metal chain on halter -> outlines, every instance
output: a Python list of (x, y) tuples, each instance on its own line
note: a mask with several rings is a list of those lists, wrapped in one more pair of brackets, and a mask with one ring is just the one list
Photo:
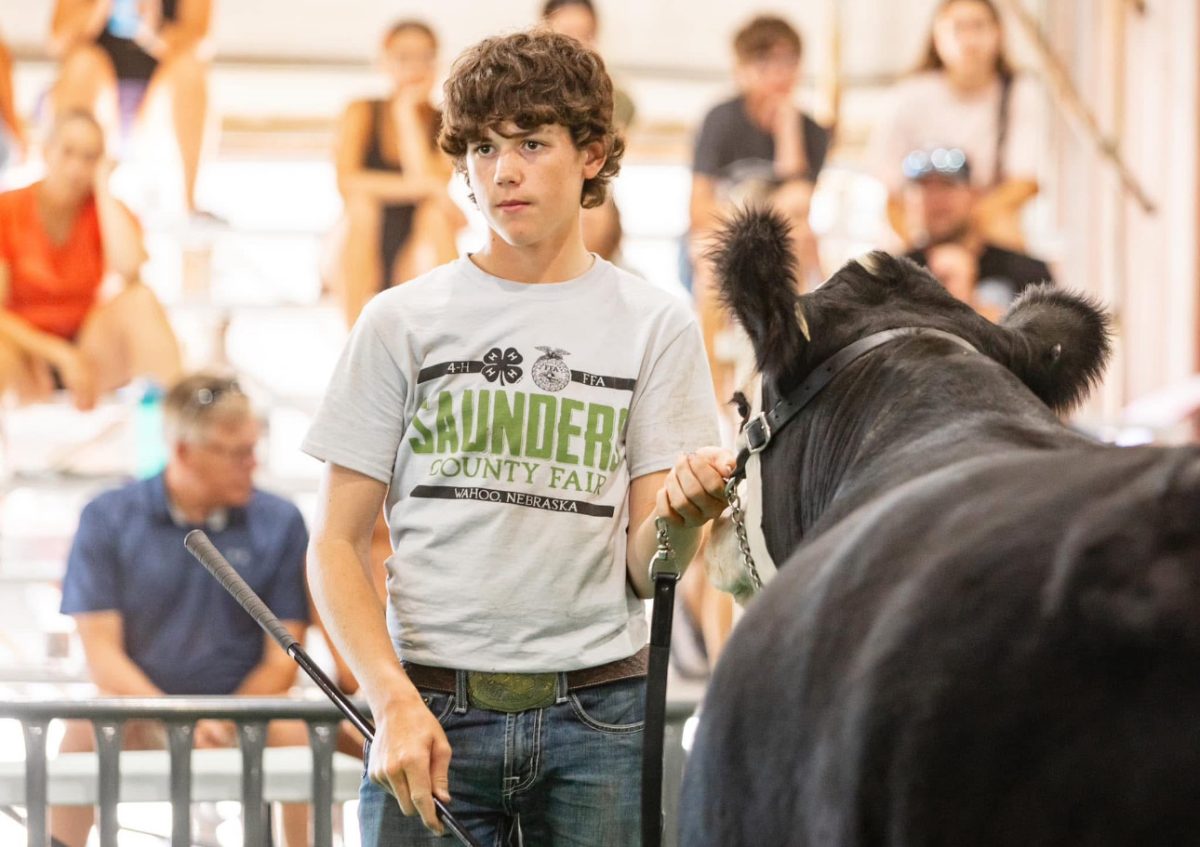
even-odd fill
[(749, 574), (756, 591), (763, 589), (763, 582), (758, 571), (751, 552), (745, 521), (745, 515), (737, 489), (738, 480), (735, 475), (727, 481), (725, 489), (726, 497), (730, 507), (731, 517), (734, 526), (742, 563), (744, 568)]

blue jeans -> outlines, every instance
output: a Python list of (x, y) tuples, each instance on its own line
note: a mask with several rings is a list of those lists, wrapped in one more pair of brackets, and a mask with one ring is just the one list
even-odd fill
[[(452, 750), (449, 810), (484, 847), (637, 847), (640, 843), (640, 789), (645, 690), (645, 679), (626, 679), (568, 693), (561, 674), (557, 702), (546, 708), (508, 714), (471, 707), (466, 696), (465, 675), (460, 672), (456, 695), (421, 689), (423, 699), (446, 731)], [(455, 842), (452, 835), (440, 840), (425, 828), (419, 817), (405, 818), (393, 796), (364, 777), (360, 792), (360, 820), (363, 847), (444, 847)]]

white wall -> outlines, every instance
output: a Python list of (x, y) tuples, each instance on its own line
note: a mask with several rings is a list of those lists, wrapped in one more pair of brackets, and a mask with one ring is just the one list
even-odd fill
[[(1191, 374), (1196, 364), (1197, 264), (1197, 3), (1193, 0), (1156, 0), (1142, 18), (1121, 0), (1022, 0), (1043, 19), (1085, 97), (1109, 130), (1114, 126), (1112, 56), (1104, 9), (1126, 9), (1124, 152), (1158, 204), (1158, 213), (1149, 216), (1121, 196), (1112, 175), (1076, 122), (1048, 109), (1043, 192), (1030, 241), (1053, 259), (1064, 283), (1114, 298), (1123, 328), (1121, 357), (1106, 388), (1103, 415), (1111, 418), (1126, 403)], [(756, 10), (774, 10), (792, 19), (806, 36), (805, 68), (811, 77), (827, 64), (834, 10), (841, 20), (843, 70), (851, 81), (878, 81), (911, 67), (920, 53), (934, 0), (766, 0), (752, 5), (721, 0), (597, 0), (603, 12), (602, 48), (621, 83), (631, 90), (647, 123), (692, 126), (707, 106), (729, 89), (729, 35)], [(487, 34), (521, 27), (535, 18), (538, 1), (408, 0), (384, 4), (374, 0), (217, 0), (216, 48), (224, 57), (333, 61), (347, 66), (284, 70), (275, 97), (271, 69), (227, 69), (215, 79), (218, 105), (228, 113), (333, 116), (347, 97), (370, 85), (369, 66), (381, 28), (396, 18), (415, 16), (429, 21), (441, 35), (446, 58)], [(52, 0), (0, 0), (0, 28), (21, 54), (36, 53), (43, 42)], [(851, 164), (879, 101), (879, 91), (850, 87), (844, 104), (841, 161)], [(1028, 40), (1010, 25), (1008, 45), (1020, 66), (1039, 67)], [(30, 99), (46, 88), (50, 66), (25, 72), (23, 90)], [(312, 78), (302, 97), (296, 97), (297, 80)]]
[[(732, 32), (755, 12), (772, 11), (788, 18), (805, 34), (809, 68), (816, 67), (827, 55), (825, 36), (833, 9), (838, 8), (847, 37), (842, 53), (847, 67), (856, 74), (893, 73), (915, 61), (934, 0), (883, 3), (876, 0), (763, 0), (753, 3), (731, 3), (720, 0), (597, 0), (603, 16), (602, 48), (615, 66), (662, 68), (705, 73), (723, 72), (729, 65), (729, 42)], [(254, 57), (367, 61), (385, 24), (402, 17), (417, 17), (430, 22), (441, 35), (448, 56), (488, 34), (523, 27), (534, 20), (541, 4), (536, 0), (489, 2), (482, 0), (403, 0), (384, 4), (374, 0), (216, 0), (216, 44), (222, 54)], [(44, 42), (52, 0), (4, 0), (0, 21), (6, 39), (25, 52), (39, 49)]]
[[(1130, 11), (1130, 4), (1075, 0), (1057, 4), (1050, 22), (1055, 43), (1069, 60), (1069, 69), (1108, 136), (1112, 137), (1157, 209), (1147, 213), (1129, 196), (1077, 121), (1057, 115), (1052, 125), (1050, 181), (1046, 188), (1054, 203), (1062, 251), (1060, 274), (1072, 286), (1096, 293), (1117, 315), (1118, 352), (1094, 414), (1113, 420), (1127, 404), (1183, 381), (1195, 371), (1198, 275), (1196, 246), (1197, 220), (1197, 43), (1200, 26), (1195, 2), (1148, 2), (1145, 16)], [(1124, 83), (1117, 85), (1118, 67), (1124, 66)], [(1124, 49), (1118, 49), (1120, 27), (1124, 27)], [(1115, 18), (1117, 6), (1124, 7), (1122, 21)]]

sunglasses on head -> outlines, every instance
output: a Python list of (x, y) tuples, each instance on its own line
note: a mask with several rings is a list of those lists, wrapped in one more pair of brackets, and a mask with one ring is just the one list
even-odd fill
[(239, 384), (236, 379), (230, 379), (203, 386), (196, 389), (189, 403), (193, 407), (197, 409), (205, 409), (211, 407), (223, 396), (234, 394), (243, 394)]
[(914, 150), (904, 157), (902, 167), (905, 178), (909, 180), (918, 180), (931, 175), (940, 176), (959, 181), (967, 181), (969, 177), (969, 166), (964, 151), (958, 148), (939, 148), (928, 150)]

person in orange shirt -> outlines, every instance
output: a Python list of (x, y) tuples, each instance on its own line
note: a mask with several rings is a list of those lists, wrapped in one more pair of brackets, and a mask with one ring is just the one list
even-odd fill
[[(164, 311), (153, 292), (138, 280), (139, 270), (146, 258), (140, 226), (132, 213), (111, 194), (107, 184), (112, 165), (105, 159), (102, 128), (89, 113), (74, 110), (59, 117), (48, 138), (44, 155), (47, 173), (41, 182), (0, 195), (0, 392), (15, 390), (23, 402), (44, 398), (58, 385), (68, 390), (79, 410), (92, 409), (98, 396), (144, 375), (164, 385), (173, 383), (181, 373), (180, 351)], [(101, 284), (109, 273), (124, 283), (112, 297), (102, 297)]]

